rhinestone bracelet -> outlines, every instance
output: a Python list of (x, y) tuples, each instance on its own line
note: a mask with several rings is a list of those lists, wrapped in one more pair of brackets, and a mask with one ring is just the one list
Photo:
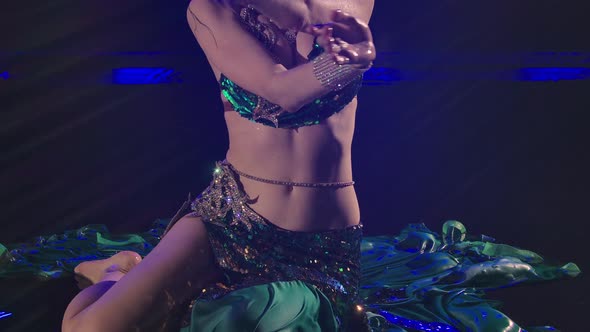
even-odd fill
[(337, 91), (342, 89), (346, 86), (354, 81), (368, 69), (360, 69), (348, 64), (341, 65), (335, 61), (333, 55), (328, 53), (324, 53), (313, 59), (313, 71), (316, 78), (323, 86), (333, 91)]

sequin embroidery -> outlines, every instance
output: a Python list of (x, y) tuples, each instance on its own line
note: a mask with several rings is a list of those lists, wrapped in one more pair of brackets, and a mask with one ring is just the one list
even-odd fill
[(218, 265), (224, 272), (226, 281), (217, 283), (206, 288), (197, 301), (216, 299), (234, 290), (270, 282), (300, 280), (315, 286), (323, 292), (331, 301), (338, 316), (345, 317), (355, 307), (360, 279), (360, 246), (362, 235), (362, 224), (341, 229), (312, 232), (301, 232), (286, 230), (276, 226), (253, 211), (248, 205), (249, 198), (240, 188), (237, 174), (232, 171), (227, 162), (218, 162), (211, 185), (192, 203), (193, 214), (201, 217), (205, 223), (209, 234), (209, 239)]

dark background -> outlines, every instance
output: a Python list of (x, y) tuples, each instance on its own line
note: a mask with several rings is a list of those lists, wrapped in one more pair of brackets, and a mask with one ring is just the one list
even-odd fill
[[(561, 67), (590, 68), (589, 21), (582, 1), (523, 0), (519, 1), (411, 1), (377, 0), (371, 25), (380, 55), (376, 65), (400, 72), (401, 80), (362, 89), (353, 152), (353, 163), (366, 234), (397, 233), (407, 223), (422, 222), (438, 232), (446, 219), (462, 220), (471, 234), (487, 234), (503, 242), (538, 252), (561, 262), (575, 261), (584, 272), (590, 268), (585, 229), (588, 215), (588, 121), (590, 80), (526, 81), (513, 74), (526, 67)], [(197, 193), (208, 184), (214, 161), (224, 158), (227, 138), (215, 80), (185, 21), (186, 1), (53, 1), (37, 4), (25, 2), (0, 5), (0, 73), (9, 73), (0, 78), (0, 243), (12, 243), (93, 223), (106, 223), (113, 232), (145, 231), (157, 217), (170, 217), (189, 191)], [(584, 331), (589, 284), (585, 274), (575, 279), (498, 291), (490, 296), (505, 301), (504, 310), (522, 326), (553, 324), (565, 331)], [(12, 312), (14, 316), (0, 320), (0, 330), (31, 331), (57, 331), (64, 308), (77, 291), (72, 278), (39, 283), (29, 280), (0, 280), (0, 311)], [(148, 85), (109, 85), (112, 68), (144, 66), (175, 68), (183, 82)], [(528, 55), (539, 53), (554, 55), (532, 64)], [(560, 52), (579, 52), (576, 61)], [(461, 60), (466, 53), (472, 55), (469, 63)]]

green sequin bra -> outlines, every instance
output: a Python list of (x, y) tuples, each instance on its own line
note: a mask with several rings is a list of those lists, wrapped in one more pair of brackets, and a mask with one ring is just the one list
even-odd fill
[[(341, 90), (330, 92), (301, 107), (298, 111), (290, 113), (286, 112), (278, 105), (274, 104), (263, 98), (241, 87), (223, 74), (221, 74), (219, 82), (221, 91), (223, 95), (229, 102), (234, 110), (238, 112), (241, 116), (249, 120), (266, 125), (279, 128), (296, 128), (304, 126), (309, 126), (318, 124), (323, 120), (340, 111), (355, 98), (362, 85), (362, 75)], [(312, 60), (324, 52), (323, 48), (315, 42), (313, 48), (308, 57), (308, 61)], [(268, 35), (261, 33), (254, 33), (257, 29), (249, 29), (265, 46), (270, 43), (266, 39)], [(247, 25), (250, 20), (246, 20), (242, 17), (243, 23)]]

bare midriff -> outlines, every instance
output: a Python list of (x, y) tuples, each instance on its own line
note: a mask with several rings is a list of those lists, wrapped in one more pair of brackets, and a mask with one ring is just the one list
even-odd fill
[[(300, 127), (296, 129), (275, 128), (247, 120), (234, 111), (228, 101), (221, 95), (230, 143), (226, 158), (237, 170), (259, 178), (281, 181), (311, 183), (342, 182), (353, 181), (351, 158), (351, 148), (354, 130), (357, 102), (356, 98), (343, 109), (316, 125)], [(241, 176), (240, 180), (246, 193), (253, 201), (249, 204), (252, 209), (270, 222), (282, 228), (295, 231), (317, 231), (350, 227), (360, 223), (360, 212), (354, 186), (319, 188), (315, 188), (270, 184), (254, 180)], [(313, 36), (301, 33), (297, 37), (297, 51), (299, 55), (288, 68), (308, 61), (304, 55), (310, 54), (313, 44)], [(342, 1), (324, 2), (325, 17), (319, 21), (329, 21), (329, 9), (341, 8)], [(292, 55), (289, 45), (279, 44), (275, 47), (277, 54)], [(212, 64), (212, 69), (218, 82), (221, 75), (221, 71)], [(322, 9), (318, 4), (312, 8)]]
[[(230, 148), (227, 152), (227, 159), (234, 167), (242, 172), (262, 178), (281, 181), (310, 183), (341, 182), (352, 181), (351, 146), (354, 129), (354, 119), (357, 105), (356, 99), (340, 111), (319, 124), (292, 129), (275, 128), (256, 123), (243, 118), (233, 110), (228, 102), (224, 101), (224, 113), (229, 133)], [(250, 207), (269, 221), (282, 228), (295, 231), (313, 231), (342, 228), (358, 224), (360, 220), (359, 208), (354, 186), (338, 188), (311, 188), (263, 183), (240, 176), (245, 191), (252, 200)]]

